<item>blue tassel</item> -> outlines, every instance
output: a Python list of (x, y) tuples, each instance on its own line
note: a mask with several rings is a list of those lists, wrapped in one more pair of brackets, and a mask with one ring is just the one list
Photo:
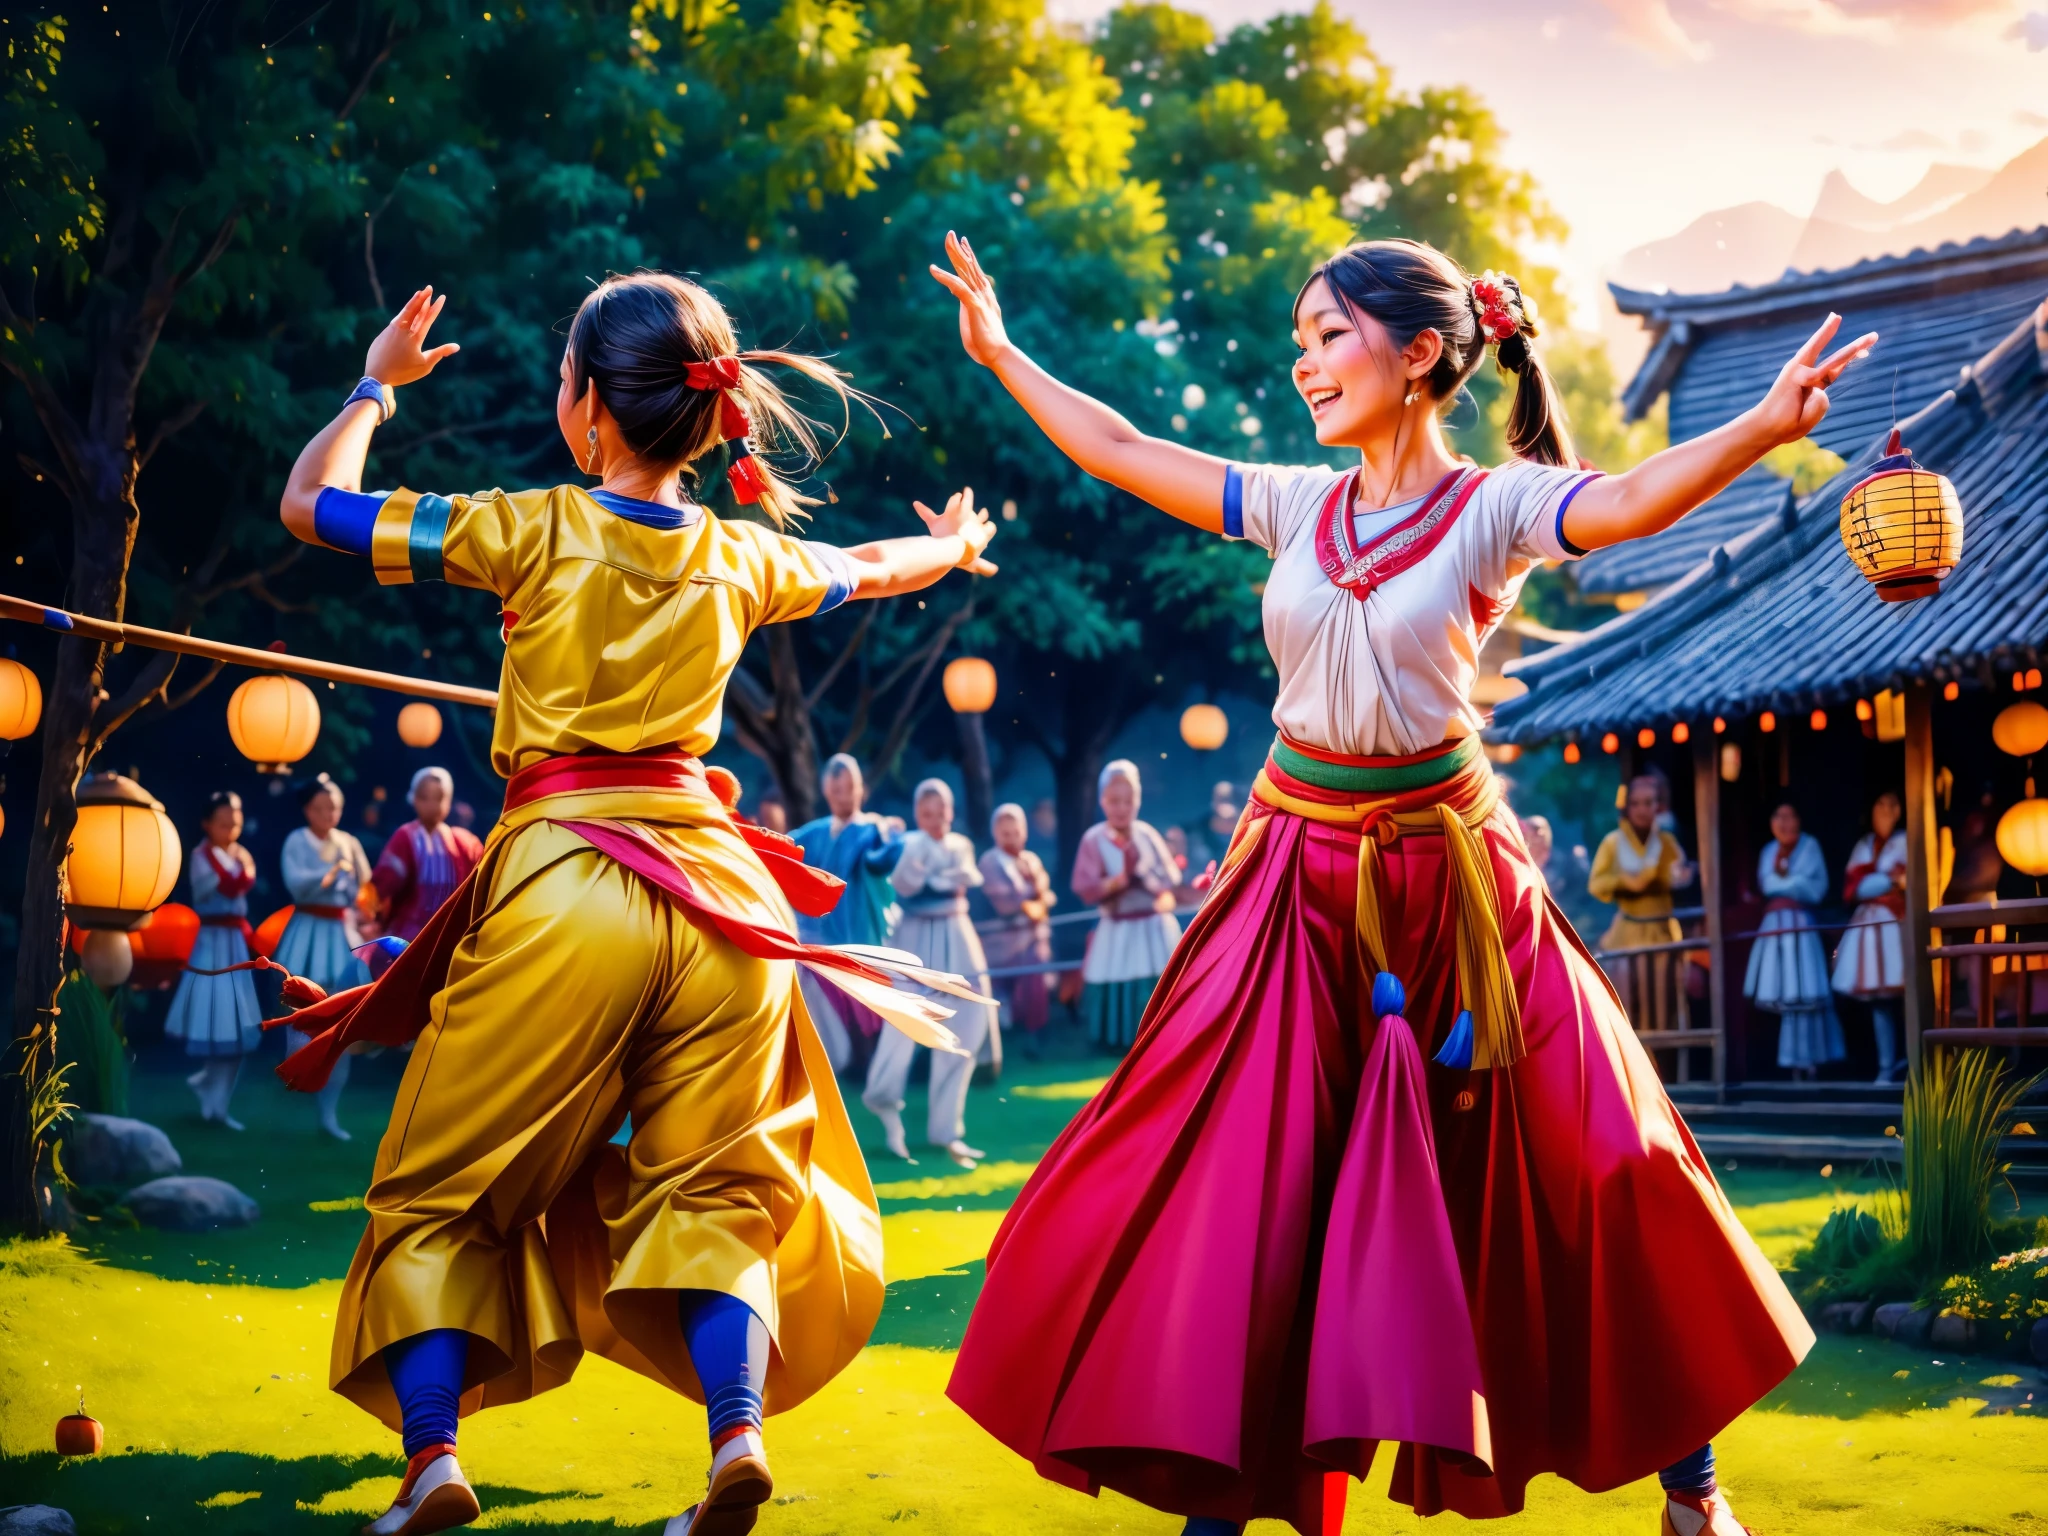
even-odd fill
[(394, 960), (402, 954), (408, 946), (408, 941), (393, 935), (385, 935), (376, 939), (355, 947), (357, 951), (374, 950)]
[(1474, 1045), (1474, 1030), (1470, 1010), (1461, 1010), (1443, 1044), (1433, 1059), (1437, 1064), (1456, 1069), (1469, 1070), (1472, 1065)]
[(1372, 1011), (1375, 1018), (1403, 1015), (1405, 1010), (1405, 987), (1393, 973), (1382, 971), (1376, 975), (1373, 985), (1371, 1000)]

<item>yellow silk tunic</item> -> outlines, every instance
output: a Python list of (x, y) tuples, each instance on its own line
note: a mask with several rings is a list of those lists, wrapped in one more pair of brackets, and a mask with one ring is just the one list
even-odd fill
[(493, 741), (493, 765), (505, 777), (544, 757), (596, 749), (617, 753), (674, 748), (700, 756), (719, 739), (725, 685), (755, 627), (809, 616), (825, 599), (837, 575), (817, 548), (754, 523), (722, 520), (700, 509), (690, 527), (652, 527), (617, 516), (577, 486), (448, 498), (400, 490), (387, 499), (372, 532), (371, 557), (380, 583), (438, 579), (493, 592), (502, 604), (507, 643)]
[[(677, 1290), (719, 1290), (743, 1299), (767, 1324), (774, 1344), (764, 1398), (772, 1414), (816, 1392), (861, 1349), (879, 1313), (883, 1291), (879, 1209), (834, 1077), (795, 987), (792, 964), (749, 957), (560, 823), (577, 819), (630, 823), (657, 839), (698, 888), (730, 911), (793, 931), (793, 916), (780, 890), (710, 796), (608, 788), (555, 794), (512, 809), (493, 832), (475, 878), (482, 896), (407, 1066), (365, 1202), (368, 1221), (338, 1305), (330, 1378), (336, 1390), (398, 1428), (381, 1350), (428, 1328), (470, 1333), (463, 1411), (524, 1399), (563, 1382), (590, 1349), (702, 1401), (677, 1320)], [(701, 751), (716, 741), (724, 683), (757, 624), (806, 616), (847, 590), (841, 557), (759, 527), (700, 514), (685, 527), (645, 527), (568, 488), (452, 499), (396, 492), (378, 515), (371, 549), (381, 581), (443, 578), (496, 593), (510, 634), (493, 753), (500, 772), (586, 748)], [(631, 1146), (607, 1144), (630, 1109)]]

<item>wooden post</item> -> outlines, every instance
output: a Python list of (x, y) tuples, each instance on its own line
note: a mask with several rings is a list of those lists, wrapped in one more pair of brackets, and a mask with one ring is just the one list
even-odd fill
[(1909, 1071), (1917, 1069), (1922, 1031), (1933, 1026), (1934, 1014), (1932, 965), (1927, 956), (1931, 935), (1930, 913), (1934, 903), (1933, 882), (1938, 866), (1938, 828), (1934, 792), (1935, 768), (1932, 734), (1932, 688), (1926, 682), (1916, 682), (1906, 689), (1905, 804), (1908, 850), (1905, 925), (1904, 1052)]
[(1692, 743), (1700, 896), (1704, 910), (1709, 960), (1710, 1025), (1713, 1032), (1712, 1079), (1718, 1090), (1727, 1081), (1727, 979), (1722, 892), (1718, 742), (1710, 732), (1698, 732)]

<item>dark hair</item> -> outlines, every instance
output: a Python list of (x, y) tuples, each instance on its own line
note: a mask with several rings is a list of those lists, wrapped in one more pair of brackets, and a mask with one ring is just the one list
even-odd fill
[[(751, 421), (751, 439), (767, 450), (793, 445), (814, 463), (820, 451), (812, 423), (795, 409), (771, 379), (749, 364), (770, 363), (793, 370), (847, 398), (850, 393), (839, 372), (815, 358), (781, 351), (740, 351), (732, 321), (718, 301), (700, 285), (666, 273), (646, 272), (610, 277), (583, 300), (571, 325), (567, 349), (573, 385), (579, 400), (592, 385), (634, 453), (657, 464), (683, 469), (723, 441), (722, 404), (728, 394), (736, 396)], [(785, 524), (815, 499), (800, 496), (756, 458), (764, 485), (758, 501), (778, 525)], [(689, 364), (738, 357), (738, 382), (729, 389), (692, 387)]]
[(314, 799), (323, 794), (332, 793), (339, 802), (343, 799), (342, 791), (329, 774), (322, 772), (300, 786), (297, 797), (298, 806), (303, 810)]
[(1494, 345), (1497, 365), (1517, 380), (1507, 424), (1507, 444), (1518, 457), (1538, 463), (1569, 466), (1577, 463), (1560, 398), (1529, 341), (1538, 334), (1536, 308), (1514, 278), (1488, 272), (1479, 280), (1497, 287), (1514, 331), (1493, 343), (1480, 326), (1485, 306), (1475, 292), (1475, 282), (1454, 260), (1427, 244), (1405, 239), (1386, 239), (1353, 244), (1314, 270), (1300, 292), (1321, 277), (1349, 316), (1367, 315), (1385, 329), (1397, 350), (1406, 348), (1424, 330), (1436, 331), (1443, 349), (1426, 382), (1432, 399), (1447, 404), (1477, 371), (1488, 344)]
[(244, 809), (241, 797), (233, 791), (216, 791), (208, 796), (201, 818), (201, 827), (209, 823), (218, 812), (225, 808), (240, 812)]

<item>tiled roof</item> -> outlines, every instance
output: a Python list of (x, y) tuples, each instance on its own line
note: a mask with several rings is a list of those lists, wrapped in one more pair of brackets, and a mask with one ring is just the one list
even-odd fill
[(1790, 482), (1758, 466), (1662, 534), (1594, 551), (1573, 568), (1576, 585), (1582, 592), (1599, 595), (1653, 590), (1669, 584), (1706, 559), (1716, 545), (1726, 544), (1764, 518), (1780, 514), (1791, 496)]
[(1966, 378), (1904, 423), (1906, 442), (1923, 463), (1952, 477), (1965, 510), (1962, 561), (1935, 597), (1901, 604), (1884, 603), (1852, 564), (1839, 539), (1839, 500), (1883, 447), (1874, 432), (1843, 473), (1792, 507), (1713, 547), (1704, 561), (1646, 605), (1588, 633), (1584, 639), (1507, 665), (1531, 691), (1496, 708), (1492, 739), (1528, 744), (1567, 734), (1586, 738), (1610, 730), (1831, 704), (1917, 679), (1986, 678), (2015, 666), (2035, 666), (2048, 642), (2048, 304), (2043, 304), (1970, 368)]

